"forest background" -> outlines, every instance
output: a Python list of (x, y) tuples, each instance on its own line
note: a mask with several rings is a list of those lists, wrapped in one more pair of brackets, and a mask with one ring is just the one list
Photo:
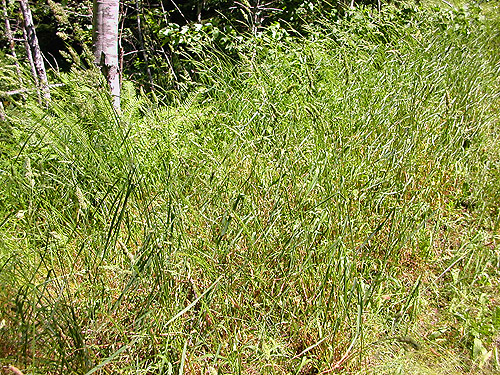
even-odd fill
[[(199, 46), (203, 43), (210, 42), (225, 52), (236, 56), (238, 42), (247, 33), (255, 35), (270, 27), (280, 29), (297, 35), (318, 16), (340, 16), (348, 4), (324, 1), (302, 2), (297, 0), (264, 2), (258, 1), (250, 3), (246, 1), (241, 2), (212, 0), (175, 2), (171, 1), (151, 1), (134, 0), (120, 2), (120, 70), (128, 79), (146, 87), (147, 91), (157, 87), (178, 89), (183, 82), (196, 80), (194, 69), (190, 61), (192, 49)], [(30, 6), (37, 25), (37, 34), (41, 48), (44, 52), (49, 66), (66, 70), (76, 62), (86, 64), (86, 60), (79, 57), (85, 52), (92, 51), (92, 12), (93, 4), (92, 0), (76, 1), (41, 1), (32, 1)], [(19, 16), (13, 26), (17, 33), (17, 40), (21, 41), (23, 36)], [(8, 14), (13, 18), (17, 2), (10, 0), (6, 4)], [(0, 41), (7, 53), (8, 41), (5, 35)]]
[(119, 113), (92, 55), (92, 3), (88, 1), (33, 1), (29, 3), (46, 68), (50, 99), (33, 73), (27, 57), (18, 0), (1, 2), (15, 41), (12, 51), (5, 31), (0, 37), (0, 125), (0, 363), (5, 373), (44, 374), (328, 374), (492, 374), (500, 371), (500, 135), (498, 117), (500, 86), (500, 4), (496, 1), (469, 4), (445, 1), (417, 3), (340, 3), (321, 1), (223, 2), (122, 1), (119, 34), (122, 93)]

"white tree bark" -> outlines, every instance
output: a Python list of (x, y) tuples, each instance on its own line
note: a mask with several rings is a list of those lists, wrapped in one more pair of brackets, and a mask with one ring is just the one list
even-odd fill
[(28, 61), (30, 65), (31, 73), (35, 83), (37, 89), (36, 91), (38, 98), (39, 103), (41, 104), (42, 102), (40, 92), (40, 81), (38, 77), (35, 65), (28, 40), (26, 29), (23, 27), (22, 29), (26, 53)]
[(119, 0), (93, 0), (93, 39), (95, 63), (99, 66), (109, 85), (113, 104), (116, 111), (120, 113), (120, 78), (118, 60), (118, 31), (119, 9)]
[(31, 54), (36, 71), (36, 75), (35, 80), (38, 80), (41, 86), (43, 97), (47, 103), (50, 99), (50, 92), (48, 86), (48, 82), (44, 63), (36, 34), (31, 11), (27, 0), (19, 0), (21, 11), (23, 15), (25, 36), (28, 45), (27, 50), (28, 57)]

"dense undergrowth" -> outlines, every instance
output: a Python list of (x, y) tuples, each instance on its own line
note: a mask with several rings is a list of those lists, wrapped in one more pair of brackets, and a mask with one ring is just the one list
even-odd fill
[[(278, 27), (241, 42), (238, 59), (229, 58), (206, 46), (196, 64), (197, 85), (181, 99), (169, 92), (170, 103), (138, 92), (125, 81), (122, 116), (115, 115), (95, 73), (78, 71), (57, 76), (64, 86), (55, 88), (48, 109), (27, 97), (21, 105), (8, 107), (1, 141), (0, 174), (0, 362), (31, 374), (64, 373), (180, 374), (184, 373), (297, 374), (334, 373), (440, 374), (491, 373), (499, 370), (500, 281), (500, 134), (498, 120), (500, 77), (500, 39), (498, 23), (473, 6), (455, 11), (402, 6), (385, 8), (380, 14), (366, 9), (353, 10), (342, 21), (318, 21), (303, 38), (292, 38)], [(499, 5), (489, 4), (491, 17)]]

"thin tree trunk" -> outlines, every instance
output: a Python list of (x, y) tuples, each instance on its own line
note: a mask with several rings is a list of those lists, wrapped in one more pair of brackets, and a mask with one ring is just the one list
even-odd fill
[(41, 104), (42, 102), (40, 91), (40, 86), (38, 77), (30, 46), (29, 46), (27, 33), (25, 28), (23, 27), (22, 29), (26, 53), (28, 61), (29, 61), (31, 73), (33, 78), (35, 82), (36, 90), (38, 98), (39, 103)]
[(17, 73), (21, 86), (23, 85), (23, 81), (17, 56), (15, 49), (15, 44), (13, 36), (11, 29), (9, 17), (7, 7), (6, 0), (2, 0), (2, 7), (4, 18), (6, 35), (9, 46), (10, 51), (13, 58)]
[(20, 7), (23, 15), (25, 35), (28, 46), (27, 52), (29, 55), (28, 49), (30, 50), (32, 59), (36, 72), (36, 76), (40, 84), (43, 96), (47, 103), (50, 99), (50, 92), (48, 86), (48, 82), (44, 63), (37, 38), (30, 8), (27, 0), (19, 0)]
[(93, 39), (95, 62), (101, 69), (102, 73), (106, 78), (110, 88), (113, 106), (117, 112), (120, 112), (120, 79), (118, 61), (118, 37), (119, 15), (119, 0), (94, 0), (93, 5)]
[(6, 121), (6, 117), (4, 109), (3, 103), (4, 102), (0, 101), (0, 120), (1, 122), (5, 122)]
[(121, 25), (119, 23), (118, 42), (118, 58), (119, 62), (118, 63), (119, 70), (120, 82), (122, 81), (122, 74), (124, 67), (124, 51), (123, 47), (122, 42), (123, 31), (125, 26), (125, 20), (127, 19), (128, 13), (127, 15), (128, 7), (129, 6), (122, 6), (122, 11), (119, 16), (119, 21), (120, 19), (122, 20)]
[(202, 19), (202, 11), (205, 5), (205, 0), (198, 0), (197, 3), (197, 22), (200, 23), (201, 23)]

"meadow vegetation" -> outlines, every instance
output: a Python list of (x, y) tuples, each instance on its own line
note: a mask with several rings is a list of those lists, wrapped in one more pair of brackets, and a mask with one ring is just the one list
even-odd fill
[[(65, 85), (53, 88), (50, 106), (39, 105), (34, 95), (15, 97), (7, 108), (0, 143), (0, 365), (14, 365), (26, 374), (325, 374), (329, 373), (392, 374), (491, 374), (500, 371), (500, 66), (499, 2), (458, 7), (386, 6), (380, 13), (364, 7), (348, 11), (344, 18), (319, 20), (297, 37), (277, 24), (256, 35), (234, 41), (236, 53), (230, 57), (207, 44), (191, 52), (195, 81), (183, 90), (146, 94), (124, 81), (121, 116), (115, 114), (97, 71), (91, 70), (54, 73), (52, 79)], [(5, 82), (15, 82), (15, 68), (5, 65), (0, 72)]]

